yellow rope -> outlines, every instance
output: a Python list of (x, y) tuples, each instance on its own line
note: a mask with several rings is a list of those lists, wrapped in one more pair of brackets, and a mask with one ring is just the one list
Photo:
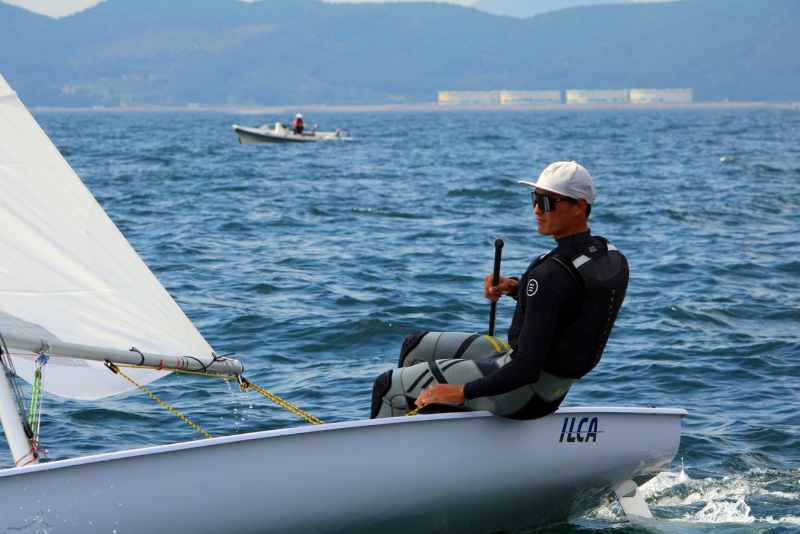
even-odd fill
[(110, 362), (104, 361), (105, 365), (113, 372), (120, 375), (136, 386), (186, 422), (210, 439), (213, 437), (207, 433), (175, 410), (159, 399), (143, 387), (121, 372), (117, 366)]
[(249, 388), (253, 389), (257, 392), (290, 411), (310, 422), (316, 425), (320, 425), (324, 424), (323, 422), (271, 393), (261, 388), (241, 377), (241, 382), (240, 382), (242, 390)]
[(407, 416), (413, 416), (417, 414), (420, 410), (429, 405), (427, 404), (423, 404), (421, 405), (412, 411), (404, 415)]
[[(240, 382), (242, 390), (249, 388), (253, 389), (274, 402), (317, 426), (325, 423), (280, 398), (239, 376), (230, 376), (173, 369), (169, 369), (152, 366), (147, 366), (125, 365), (114, 365), (118, 373), (118, 368), (122, 367), (136, 369), (148, 369), (196, 375), (215, 378), (230, 379), (236, 380)], [(121, 375), (136, 385), (155, 399), (171, 410), (205, 434), (205, 433), (192, 423), (155, 397), (146, 390), (134, 382), (129, 378), (120, 372)]]

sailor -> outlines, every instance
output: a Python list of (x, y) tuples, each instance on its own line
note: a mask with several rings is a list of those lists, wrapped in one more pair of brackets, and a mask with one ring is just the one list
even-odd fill
[(302, 117), (302, 114), (298, 113), (295, 119), (293, 124), (294, 126), (294, 130), (297, 135), (302, 135), (304, 128), (304, 121)]
[(533, 261), (521, 278), (500, 276), (497, 286), (492, 286), (492, 274), (485, 278), (484, 296), (494, 302), (507, 295), (517, 301), (507, 343), (498, 338), (463, 332), (417, 332), (407, 337), (401, 350), (400, 367), (377, 377), (373, 391), (372, 418), (402, 415), (422, 405), (427, 412), (485, 410), (514, 419), (535, 419), (554, 412), (564, 399), (573, 382), (591, 371), (599, 362), (626, 292), (629, 274), (626, 258), (605, 238), (592, 236), (587, 222), (595, 199), (593, 180), (585, 168), (574, 162), (556, 162), (547, 167), (536, 182), (519, 181), (530, 188), (539, 234), (555, 238), (558, 247)]

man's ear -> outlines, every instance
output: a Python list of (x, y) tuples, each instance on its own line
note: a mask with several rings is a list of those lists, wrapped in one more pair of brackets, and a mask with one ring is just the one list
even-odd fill
[(588, 203), (586, 199), (582, 198), (578, 199), (575, 205), (578, 209), (578, 210), (575, 215), (585, 214)]

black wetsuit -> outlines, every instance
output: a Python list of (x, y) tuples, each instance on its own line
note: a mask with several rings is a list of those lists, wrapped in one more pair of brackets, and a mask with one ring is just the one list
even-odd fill
[[(481, 362), (480, 368), (486, 377), (465, 384), (464, 393), (468, 399), (497, 395), (537, 382), (542, 372), (550, 372), (547, 368), (556, 363), (550, 360), (561, 358), (568, 360), (577, 355), (563, 354), (548, 355), (551, 345), (565, 328), (579, 319), (583, 305), (583, 291), (569, 270), (555, 261), (543, 261), (537, 266), (538, 259), (529, 266), (519, 283), (519, 289), (516, 297), (517, 303), (511, 326), (508, 331), (508, 343), (513, 351), (513, 359), (501, 368), (487, 362)], [(605, 253), (605, 246), (599, 238), (593, 237), (588, 231), (557, 239), (558, 248), (568, 247), (591, 258), (599, 257)], [(564, 397), (551, 403), (537, 397), (517, 417), (523, 419), (539, 417), (554, 412)], [(580, 378), (567, 375), (560, 378)], [(550, 373), (557, 376), (561, 373)]]

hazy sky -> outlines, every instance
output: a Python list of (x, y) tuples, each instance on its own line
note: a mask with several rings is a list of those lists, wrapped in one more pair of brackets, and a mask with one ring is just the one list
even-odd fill
[[(58, 18), (89, 8), (99, 3), (104, 0), (0, 0), (4, 3), (18, 6), (34, 12)], [(331, 2), (375, 2), (398, 1), (422, 1), (420, 0), (325, 0)], [(437, 0), (464, 5), (471, 5), (478, 0)], [(632, 0), (638, 2), (657, 2), (666, 0)], [(620, 0), (609, 0), (610, 4)], [(259, 1), (257, 0), (240, 0), (243, 1)]]

